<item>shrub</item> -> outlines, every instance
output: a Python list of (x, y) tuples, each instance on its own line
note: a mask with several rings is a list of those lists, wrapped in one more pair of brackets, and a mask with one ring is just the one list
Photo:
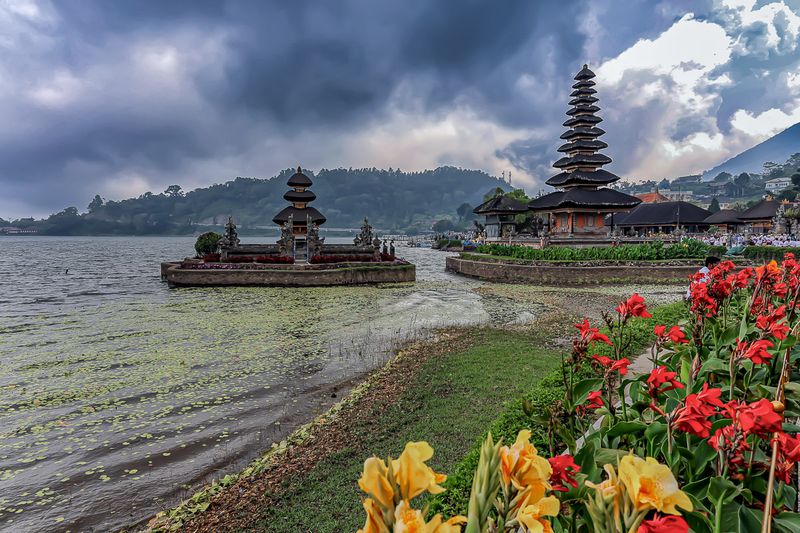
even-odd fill
[(249, 263), (254, 262), (254, 257), (245, 255), (239, 256), (233, 255), (235, 256), (228, 256), (225, 261), (229, 263)]
[(789, 247), (763, 246), (746, 246), (741, 256), (746, 258), (760, 261), (779, 260), (783, 258), (786, 253), (793, 253), (797, 252), (797, 248)]
[(219, 242), (223, 236), (215, 232), (207, 232), (200, 235), (197, 239), (194, 247), (198, 255), (201, 256), (217, 252)]
[(598, 247), (580, 248), (553, 246), (540, 249), (524, 246), (489, 244), (480, 245), (476, 250), (480, 253), (529, 260), (568, 261), (609, 260), (621, 261), (687, 259), (698, 259), (706, 257), (711, 252), (711, 247), (700, 241), (691, 238), (680, 243), (666, 245), (661, 241), (655, 241), (642, 244)]
[(359, 262), (370, 262), (374, 261), (373, 256), (368, 254), (339, 254), (335, 255), (321, 255), (313, 256), (308, 262), (314, 264), (325, 263)]
[(387, 253), (381, 253), (381, 261), (388, 262), (392, 262), (395, 260), (395, 256), (391, 254)]
[(216, 262), (220, 261), (220, 254), (218, 253), (206, 253), (203, 257), (203, 261), (208, 262)]
[(256, 256), (255, 261), (256, 263), (271, 264), (294, 264), (294, 258), (289, 256), (267, 255)]

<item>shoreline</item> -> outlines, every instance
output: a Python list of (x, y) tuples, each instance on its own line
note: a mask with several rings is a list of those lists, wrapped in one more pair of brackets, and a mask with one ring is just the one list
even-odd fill
[[(586, 289), (588, 298), (552, 291), (534, 292), (536, 299), (553, 300), (531, 322), (499, 325), (455, 326), (437, 329), (432, 337), (413, 341), (396, 349), (387, 363), (366, 375), (341, 401), (270, 448), (240, 472), (228, 475), (200, 489), (173, 509), (160, 513), (148, 522), (146, 531), (219, 531), (248, 530), (276, 532), (333, 532), (358, 527), (353, 521), (360, 518), (360, 502), (355, 481), (364, 459), (372, 455), (398, 454), (407, 440), (429, 440), (436, 450), (437, 471), (452, 472), (470, 450), (476, 440), (505, 408), (505, 401), (527, 393), (553, 368), (577, 317), (587, 315), (597, 320), (598, 313), (616, 300), (619, 286), (602, 290)], [(310, 527), (302, 513), (320, 507), (328, 509), (328, 522)], [(523, 289), (520, 298), (531, 298)]]
[(444, 344), (449, 346), (464, 340), (470, 326), (451, 326), (434, 330), (432, 337), (407, 341), (393, 350), (393, 354), (385, 364), (367, 373), (356, 376), (333, 388), (340, 391), (344, 388), (347, 392), (345, 396), (309, 422), (301, 425), (279, 442), (275, 442), (241, 470), (224, 476), (209, 483), (194, 491), (192, 496), (181, 501), (178, 505), (122, 530), (123, 532), (132, 531), (157, 532), (178, 530), (201, 531), (191, 528), (190, 522), (208, 510), (213, 499), (226, 490), (234, 490), (236, 485), (247, 484), (261, 474), (267, 474), (269, 484), (287, 460), (290, 464), (298, 462), (298, 457), (291, 454), (298, 448), (310, 445), (314, 447), (314, 459), (319, 460), (327, 442), (312, 442), (321, 436), (322, 432), (348, 422), (347, 417), (358, 414), (350, 411), (359, 407), (362, 402), (375, 402), (390, 386), (397, 393), (404, 389), (403, 384), (395, 382), (392, 375), (399, 371), (409, 372), (431, 357), (423, 354), (426, 349)]

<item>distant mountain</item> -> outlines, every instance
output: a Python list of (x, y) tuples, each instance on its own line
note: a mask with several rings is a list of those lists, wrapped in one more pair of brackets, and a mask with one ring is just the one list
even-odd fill
[(800, 152), (800, 122), (765, 141), (747, 150), (717, 166), (703, 173), (703, 180), (711, 179), (723, 171), (735, 176), (743, 172), (761, 173), (765, 162), (784, 163), (794, 154)]
[[(43, 235), (172, 234), (191, 233), (201, 226), (222, 226), (230, 214), (243, 230), (278, 230), (271, 219), (289, 203), (282, 197), (289, 188), (285, 183), (294, 170), (287, 169), (271, 179), (243, 178), (183, 193), (178, 186), (171, 186), (162, 194), (146, 193), (138, 198), (107, 202), (98, 196), (88, 205), (89, 212), (82, 214), (73, 206), (46, 219), (24, 225), (35, 226)], [(311, 203), (329, 219), (323, 228), (357, 228), (366, 215), (375, 227), (385, 229), (430, 229), (432, 221), (445, 217), (457, 219), (456, 211), (464, 202), (473, 207), (483, 202), (484, 194), (499, 187), (510, 191), (508, 184), (482, 171), (447, 166), (419, 172), (407, 172), (391, 169), (322, 169), (317, 174), (304, 170), (313, 180), (312, 190), (318, 198)]]

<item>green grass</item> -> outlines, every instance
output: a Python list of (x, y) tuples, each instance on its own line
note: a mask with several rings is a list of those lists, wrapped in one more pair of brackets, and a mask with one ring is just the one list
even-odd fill
[[(431, 503), (431, 513), (440, 512), (446, 517), (458, 514), (466, 514), (472, 477), (478, 462), (480, 444), (485, 438), (486, 433), (491, 431), (495, 439), (501, 438), (508, 442), (513, 442), (521, 429), (528, 429), (532, 431), (531, 443), (545, 455), (549, 455), (547, 441), (546, 428), (533, 424), (530, 418), (523, 412), (522, 397), (509, 396), (510, 400), (503, 411), (491, 422), (474, 442), (470, 450), (460, 462), (447, 473), (451, 474), (445, 483), (446, 491), (434, 497)], [(637, 357), (653, 340), (653, 327), (657, 324), (673, 325), (686, 316), (686, 305), (681, 302), (663, 305), (650, 310), (652, 319), (633, 319), (625, 329), (633, 337), (627, 357)], [(544, 414), (550, 406), (566, 397), (559, 368), (555, 368), (533, 387), (525, 391), (524, 397), (530, 401), (533, 407), (534, 416)], [(603, 355), (611, 355), (610, 347), (596, 342), (591, 352)]]
[(407, 441), (426, 440), (435, 448), (435, 455), (430, 464), (439, 472), (450, 473), (506, 406), (505, 401), (513, 401), (532, 388), (559, 363), (558, 352), (541, 347), (552, 332), (513, 332), (488, 328), (474, 330), (469, 348), (429, 359), (396, 402), (382, 412), (375, 412), (353, 430), (352, 445), (320, 461), (307, 475), (295, 480), (288, 480), (275, 501), (258, 516), (253, 518), (252, 530), (275, 532), (331, 532), (354, 531), (363, 525), (361, 495), (356, 483), (366, 458), (372, 455), (397, 457)]

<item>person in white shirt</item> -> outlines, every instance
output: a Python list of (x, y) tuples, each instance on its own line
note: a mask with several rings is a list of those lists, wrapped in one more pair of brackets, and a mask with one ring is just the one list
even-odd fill
[[(700, 270), (699, 268), (698, 274), (703, 274), (698, 281), (703, 282), (708, 281), (710, 272), (713, 267), (720, 263), (720, 259), (715, 256), (708, 256), (705, 260), (704, 265)], [(691, 283), (689, 288), (688, 288), (685, 296), (687, 300), (691, 299)]]

